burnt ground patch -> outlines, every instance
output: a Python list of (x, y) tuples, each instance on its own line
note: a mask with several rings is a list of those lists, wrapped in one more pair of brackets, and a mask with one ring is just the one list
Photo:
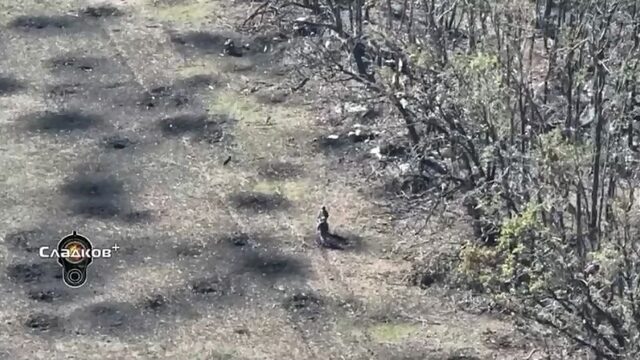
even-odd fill
[(76, 214), (99, 218), (112, 218), (122, 214), (126, 211), (123, 196), (123, 184), (119, 181), (111, 177), (81, 175), (66, 182), (61, 188), (62, 191), (67, 197), (72, 210)]
[(0, 76), (0, 96), (5, 96), (13, 94), (25, 88), (25, 87), (21, 82), (14, 78), (9, 76)]
[(283, 180), (287, 179), (294, 178), (301, 176), (303, 172), (303, 167), (300, 165), (282, 161), (277, 161), (273, 162), (265, 162), (260, 164), (258, 168), (258, 174), (263, 177), (267, 179), (274, 180)]
[(298, 277), (306, 275), (308, 268), (298, 259), (287, 255), (276, 253), (272, 251), (257, 251), (247, 253), (240, 261), (236, 271), (238, 273), (248, 273), (260, 276), (264, 278), (271, 279), (287, 277)]
[(124, 183), (112, 176), (99, 173), (89, 173), (85, 174), (77, 174), (73, 177), (67, 179), (60, 189), (66, 198), (65, 203), (75, 215), (80, 215), (92, 218), (119, 220), (129, 223), (135, 223), (150, 220), (151, 216), (149, 212), (131, 209), (129, 197), (124, 190)]
[(58, 264), (52, 261), (49, 261), (45, 263), (16, 263), (8, 265), (6, 269), (6, 274), (10, 281), (16, 284), (33, 284), (51, 280), (61, 278), (61, 269)]
[(83, 176), (66, 183), (62, 188), (63, 192), (72, 197), (114, 197), (118, 196), (123, 192), (122, 187), (122, 183), (112, 178), (92, 178), (88, 176)]
[(63, 32), (70, 32), (82, 30), (86, 28), (86, 23), (83, 22), (81, 18), (69, 15), (42, 15), (38, 16), (26, 15), (15, 17), (9, 24), (9, 27), (15, 30), (41, 35), (49, 33), (53, 34)]
[(108, 5), (102, 5), (98, 6), (90, 6), (83, 9), (79, 11), (80, 15), (96, 19), (114, 17), (119, 17), (124, 15), (123, 11), (116, 7)]
[(158, 125), (163, 135), (170, 138), (188, 135), (192, 137), (194, 141), (206, 141), (210, 143), (216, 143), (222, 141), (225, 136), (223, 125), (229, 121), (228, 118), (220, 117), (215, 121), (205, 114), (184, 114), (163, 119), (159, 121)]
[(67, 319), (72, 330), (81, 333), (93, 333), (97, 332), (101, 334), (114, 335), (126, 335), (143, 328), (144, 324), (140, 309), (138, 309), (132, 304), (124, 302), (112, 302), (106, 301), (99, 303), (90, 305), (75, 312), (71, 319)]
[(51, 245), (51, 237), (41, 230), (35, 229), (29, 230), (21, 230), (9, 233), (4, 236), (4, 243), (14, 250), (24, 251), (29, 253), (33, 253), (37, 252), (39, 247), (45, 245)]
[(85, 113), (78, 111), (68, 111), (54, 112), (46, 111), (26, 115), (17, 120), (21, 123), (24, 123), (29, 131), (49, 133), (53, 134), (58, 133), (67, 133), (75, 131), (85, 131), (102, 124), (104, 120), (100, 116), (93, 114)]
[(55, 330), (60, 327), (60, 320), (57, 316), (49, 314), (41, 313), (33, 313), (28, 316), (24, 323), (25, 328), (31, 331), (36, 332), (47, 332)]
[(290, 202), (283, 195), (277, 194), (254, 192), (248, 192), (238, 192), (229, 196), (228, 201), (235, 207), (239, 209), (258, 213), (279, 210), (285, 210), (290, 206)]

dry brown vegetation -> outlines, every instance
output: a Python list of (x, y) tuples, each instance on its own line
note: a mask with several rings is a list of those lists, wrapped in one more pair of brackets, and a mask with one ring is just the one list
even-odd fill
[[(545, 357), (558, 358), (592, 356), (597, 359), (634, 359), (638, 357), (638, 274), (636, 200), (639, 102), (637, 80), (640, 43), (637, 1), (393, 1), (271, 0), (263, 2), (244, 24), (249, 28), (260, 29), (274, 27), (297, 38), (296, 48), (308, 67), (300, 69), (301, 76), (319, 81), (334, 92), (347, 88), (352, 102), (349, 107), (356, 122), (365, 122), (379, 142), (373, 150), (382, 164), (369, 176), (383, 182), (383, 190), (395, 192), (399, 198), (386, 203), (418, 233), (437, 228), (451, 235), (451, 216), (469, 225), (472, 235), (460, 231), (461, 238), (434, 248), (432, 237), (403, 241), (407, 256), (415, 258), (417, 272), (408, 278), (413, 282), (427, 287), (437, 283), (473, 290), (475, 300), (488, 302), (490, 312), (507, 314), (527, 327), (528, 334), (555, 338), (544, 344)], [(382, 107), (388, 115), (370, 118)]]
[[(25, 1), (0, 3), (0, 109), (1, 224), (0, 359), (131, 359), (584, 359), (633, 359), (637, 358), (635, 179), (637, 120), (638, 15), (635, 1), (433, 1), (233, 0)], [(52, 245), (74, 229), (100, 246), (121, 245), (115, 259), (92, 263), (87, 285), (77, 290), (64, 287), (57, 263), (37, 258), (37, 246)], [(314, 242), (315, 216), (321, 203), (329, 207), (331, 229), (349, 240), (346, 251), (319, 249)]]

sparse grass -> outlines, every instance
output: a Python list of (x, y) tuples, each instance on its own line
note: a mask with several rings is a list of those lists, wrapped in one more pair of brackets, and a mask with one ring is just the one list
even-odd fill
[(368, 332), (375, 341), (383, 343), (393, 343), (400, 342), (410, 337), (420, 331), (420, 326), (415, 324), (403, 323), (381, 323), (370, 326), (367, 330)]
[(255, 160), (276, 158), (281, 154), (297, 150), (300, 146), (305, 145), (312, 139), (316, 130), (305, 120), (310, 118), (305, 109), (299, 107), (283, 105), (262, 105), (251, 97), (242, 95), (230, 89), (216, 91), (212, 91), (211, 101), (208, 108), (211, 113), (221, 113), (228, 114), (238, 122), (235, 132), (235, 138), (237, 139), (238, 151), (244, 157)]
[(182, 24), (189, 24), (203, 22), (216, 18), (216, 12), (220, 12), (221, 8), (216, 1), (202, 0), (148, 0), (150, 5), (152, 16), (159, 20)]
[(304, 179), (302, 180), (268, 180), (256, 182), (253, 187), (254, 191), (269, 193), (281, 194), (291, 201), (301, 204), (309, 200), (309, 190), (313, 185), (309, 179)]
[(180, 77), (185, 78), (192, 76), (201, 75), (211, 75), (216, 76), (220, 73), (220, 69), (215, 63), (211, 62), (194, 62), (184, 65), (177, 69), (177, 73)]

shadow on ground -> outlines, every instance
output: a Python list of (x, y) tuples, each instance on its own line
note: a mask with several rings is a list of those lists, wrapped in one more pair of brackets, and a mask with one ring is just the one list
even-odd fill
[(15, 78), (11, 76), (0, 76), (0, 96), (6, 96), (11, 95), (25, 89), (26, 85), (19, 81)]
[[(294, 287), (303, 286), (309, 274), (309, 265), (305, 259), (286, 254), (277, 248), (277, 241), (259, 234), (230, 233), (217, 236), (188, 246), (188, 241), (162, 241), (152, 238), (127, 239), (127, 243), (119, 242), (123, 247), (108, 264), (105, 260), (95, 261), (90, 270), (91, 291), (99, 293), (113, 278), (117, 271), (124, 271), (133, 264), (156, 264), (173, 267), (184, 276), (180, 282), (153, 289), (146, 288), (144, 283), (130, 285), (134, 288), (140, 287), (140, 295), (129, 302), (108, 300), (81, 307), (68, 317), (50, 311), (47, 305), (71, 302), (79, 296), (93, 296), (88, 287), (77, 290), (65, 288), (61, 278), (61, 268), (54, 259), (11, 262), (5, 270), (8, 288), (18, 287), (25, 298), (33, 304), (29, 313), (21, 318), (24, 329), (38, 335), (59, 337), (94, 333), (124, 338), (170, 328), (175, 319), (199, 319), (231, 307), (242, 307), (269, 299), (269, 303), (279, 302), (293, 311), (303, 312), (315, 307), (313, 299), (289, 298), (287, 294), (274, 289), (274, 284), (283, 282)], [(62, 236), (43, 229), (14, 230), (4, 236), (5, 245), (27, 257), (36, 257), (37, 247), (44, 245), (54, 246), (52, 242)], [(111, 178), (98, 180), (82, 178), (64, 185), (64, 191), (82, 197), (99, 197), (123, 194), (119, 183)], [(116, 264), (129, 264), (124, 269)]]
[(32, 113), (21, 117), (17, 120), (18, 123), (25, 125), (27, 130), (31, 132), (54, 134), (80, 132), (96, 128), (104, 123), (104, 119), (100, 116), (96, 114), (73, 110), (54, 112), (49, 111)]
[(105, 220), (121, 221), (128, 224), (153, 221), (150, 213), (142, 209), (137, 209), (130, 199), (132, 189), (125, 191), (125, 182), (117, 177), (108, 167), (89, 163), (82, 166), (72, 175), (67, 177), (59, 190), (64, 197), (60, 204), (74, 215)]

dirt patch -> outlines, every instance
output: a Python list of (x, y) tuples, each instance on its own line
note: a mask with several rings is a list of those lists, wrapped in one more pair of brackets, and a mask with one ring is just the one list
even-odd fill
[(255, 192), (240, 192), (234, 194), (229, 197), (229, 202), (235, 207), (239, 209), (258, 213), (279, 210), (284, 210), (290, 206), (289, 200), (279, 194), (275, 194)]
[(47, 263), (20, 263), (8, 265), (6, 271), (7, 276), (13, 283), (20, 284), (36, 283), (48, 279), (61, 277), (61, 271), (59, 266), (52, 261)]
[(182, 258), (186, 257), (189, 258), (197, 257), (201, 255), (203, 250), (202, 246), (193, 244), (178, 244), (178, 245), (174, 247), (175, 252), (177, 257)]
[(119, 17), (125, 14), (123, 11), (115, 7), (107, 5), (100, 5), (102, 6), (91, 7), (91, 6), (81, 10), (79, 13), (84, 16), (97, 19), (102, 18), (115, 17)]
[(270, 180), (283, 180), (300, 177), (303, 173), (303, 166), (300, 165), (282, 161), (277, 161), (275, 162), (268, 162), (260, 164), (258, 168), (258, 174), (263, 177)]
[(179, 85), (186, 89), (193, 89), (198, 90), (208, 88), (213, 86), (217, 84), (219, 80), (209, 75), (205, 75), (199, 74), (201, 75), (196, 75), (188, 77), (179, 81)]
[(77, 94), (83, 90), (82, 84), (76, 83), (63, 83), (65, 84), (60, 84), (49, 86), (47, 92), (47, 97), (52, 98), (63, 98), (67, 97), (71, 95)]
[(209, 75), (201, 74), (185, 78), (177, 81), (170, 85), (164, 85), (155, 87), (142, 93), (136, 102), (138, 106), (146, 110), (168, 110), (181, 109), (193, 104), (194, 95), (204, 90), (210, 91), (219, 80)]
[(135, 210), (124, 213), (119, 217), (125, 222), (130, 224), (147, 223), (151, 222), (154, 218), (153, 213), (148, 210)]
[(168, 6), (166, 7), (181, 5), (189, 2), (191, 0), (152, 0), (152, 5), (156, 7), (161, 7)]
[(66, 291), (61, 289), (47, 288), (45, 289), (32, 289), (28, 291), (27, 296), (30, 299), (38, 302), (51, 303), (58, 301), (66, 297), (67, 295)]
[(227, 295), (230, 291), (230, 285), (229, 280), (224, 278), (218, 277), (207, 277), (193, 280), (189, 285), (190, 290), (195, 294), (199, 295), (214, 296), (222, 296)]
[(31, 253), (37, 252), (39, 247), (45, 245), (47, 241), (51, 241), (51, 239), (43, 232), (39, 230), (22, 230), (20, 231), (12, 232), (5, 235), (4, 240), (5, 244), (9, 246), (15, 250), (25, 251)]
[(242, 259), (240, 268), (237, 272), (249, 272), (267, 278), (277, 278), (295, 276), (300, 276), (306, 274), (306, 268), (301, 261), (293, 257), (279, 254), (268, 253), (251, 253)]
[(86, 131), (103, 123), (103, 119), (99, 116), (92, 114), (87, 114), (76, 111), (51, 112), (47, 111), (27, 115), (19, 119), (19, 122), (25, 123), (29, 131), (38, 132), (52, 133), (50, 134), (78, 131)]
[(24, 32), (33, 32), (39, 35), (50, 33), (56, 33), (68, 31), (75, 31), (83, 29), (85, 24), (77, 17), (69, 15), (39, 16), (30, 16), (18, 16), (9, 23), (9, 27)]
[(294, 315), (301, 316), (306, 319), (313, 320), (317, 318), (321, 313), (324, 306), (324, 301), (319, 297), (313, 294), (305, 292), (298, 292), (286, 298), (283, 304), (284, 308)]
[(215, 121), (211, 120), (208, 115), (200, 114), (189, 114), (187, 115), (181, 115), (164, 119), (159, 122), (159, 127), (163, 135), (170, 138), (188, 135), (192, 137), (194, 141), (206, 141), (210, 143), (216, 143), (222, 141), (225, 133), (221, 125), (227, 120)]
[(220, 243), (225, 244), (231, 248), (236, 250), (240, 249), (245, 250), (257, 248), (261, 246), (265, 246), (271, 242), (271, 239), (261, 234), (252, 234), (241, 232), (234, 232), (221, 238)]
[(107, 59), (94, 57), (70, 56), (63, 56), (61, 57), (57, 57), (50, 59), (46, 62), (47, 66), (55, 73), (63, 71), (85, 72), (84, 73), (92, 72), (100, 67), (107, 62)]
[(77, 319), (82, 323), (79, 324), (81, 329), (91, 331), (96, 331), (109, 334), (120, 333), (135, 327), (139, 324), (139, 315), (134, 306), (130, 304), (121, 302), (104, 302), (92, 305), (84, 309), (73, 315)]
[(45, 332), (53, 330), (58, 328), (60, 324), (60, 319), (56, 316), (48, 314), (39, 313), (29, 315), (24, 325), (28, 330), (39, 332)]
[(285, 103), (289, 95), (289, 92), (285, 90), (275, 90), (269, 89), (267, 90), (263, 90), (258, 92), (255, 96), (258, 102), (264, 104), (270, 104), (272, 105)]
[(25, 86), (15, 78), (7, 76), (0, 76), (0, 96), (4, 96), (11, 95), (25, 88)]

